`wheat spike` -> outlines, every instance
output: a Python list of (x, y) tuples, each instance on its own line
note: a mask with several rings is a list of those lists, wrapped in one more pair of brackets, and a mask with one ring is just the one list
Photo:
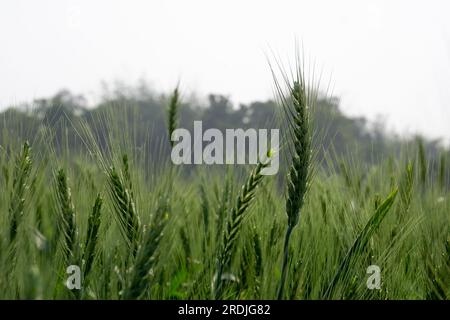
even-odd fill
[(137, 252), (138, 237), (140, 228), (140, 221), (136, 211), (135, 205), (132, 196), (131, 191), (127, 188), (125, 183), (113, 166), (107, 172), (108, 175), (109, 191), (115, 211), (117, 220), (122, 234), (134, 257)]
[(263, 177), (261, 171), (268, 166), (269, 162), (259, 162), (255, 169), (251, 173), (247, 181), (243, 186), (237, 198), (236, 203), (231, 212), (223, 236), (222, 246), (218, 260), (218, 266), (215, 278), (214, 294), (216, 299), (221, 299), (223, 291), (222, 276), (223, 272), (228, 270), (231, 264), (234, 251), (242, 222), (246, 216), (247, 210), (251, 204), (253, 199), (254, 199), (256, 190)]
[(160, 205), (154, 218), (153, 223), (148, 231), (146, 231), (143, 242), (138, 251), (135, 263), (132, 272), (130, 281), (128, 286), (124, 292), (123, 298), (127, 300), (133, 299), (137, 299), (143, 295), (149, 283), (148, 278), (149, 273), (155, 264), (157, 259), (157, 251), (163, 235), (163, 231), (167, 223), (168, 218), (167, 205), (165, 204)]
[(77, 264), (76, 240), (77, 232), (75, 217), (75, 209), (72, 200), (71, 191), (68, 185), (66, 174), (63, 169), (60, 169), (57, 174), (56, 188), (57, 200), (59, 206), (58, 210), (59, 214), (59, 226), (60, 232), (63, 236), (63, 241), (61, 242), (61, 246), (63, 253), (64, 266), (66, 267), (72, 264)]
[(172, 95), (171, 95), (168, 107), (168, 137), (171, 145), (173, 148), (173, 143), (174, 143), (171, 139), (173, 133), (177, 127), (178, 123), (178, 119), (177, 119), (180, 102), (179, 87), (177, 86), (174, 90)]
[(96, 248), (98, 240), (98, 233), (100, 225), (101, 209), (103, 201), (99, 193), (95, 200), (95, 202), (88, 220), (88, 228), (85, 247), (83, 255), (83, 260), (85, 261), (84, 272), (84, 277), (86, 277), (90, 272), (95, 255)]
[(13, 243), (16, 238), (17, 232), (18, 227), (22, 219), (25, 201), (24, 197), (27, 186), (27, 181), (29, 177), (31, 169), (30, 147), (29, 144), (25, 141), (21, 152), (18, 156), (16, 160), (15, 169), (13, 175), (13, 183), (11, 195), (11, 199), (9, 208), (10, 222), (10, 230), (9, 235), (10, 239), (10, 243)]

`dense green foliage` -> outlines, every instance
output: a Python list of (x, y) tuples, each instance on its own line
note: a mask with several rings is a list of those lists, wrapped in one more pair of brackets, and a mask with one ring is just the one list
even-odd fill
[[(445, 151), (421, 140), (411, 143), (382, 138), (364, 128), (358, 121), (345, 118), (330, 100), (320, 99), (314, 117), (315, 127), (328, 126), (319, 143), (313, 140), (311, 148), (319, 151), (313, 161), (299, 149), (292, 155), (288, 179), (286, 169), (275, 176), (260, 176), (261, 164), (243, 171), (242, 166), (213, 167), (203, 166), (182, 167), (173, 165), (168, 158), (170, 146), (166, 133), (175, 127), (177, 111), (180, 126), (189, 127), (194, 119), (203, 119), (209, 128), (274, 127), (275, 103), (255, 103), (234, 111), (224, 97), (211, 96), (208, 108), (200, 109), (184, 104), (166, 109), (163, 102), (180, 103), (171, 99), (156, 99), (151, 94), (108, 99), (94, 110), (85, 110), (81, 102), (66, 93), (53, 98), (60, 101), (40, 101), (40, 106), (32, 111), (8, 111), (2, 114), (2, 135), (0, 141), (0, 289), (0, 298), (135, 299), (261, 298), (316, 299), (448, 299), (450, 295), (450, 201)], [(83, 274), (81, 291), (65, 288), (67, 264), (79, 264)], [(377, 264), (381, 269), (381, 290), (368, 290), (366, 268)], [(310, 143), (304, 137), (303, 112), (298, 105), (294, 117), (298, 131), (292, 137), (294, 145)], [(316, 162), (311, 184), (304, 182), (309, 173), (309, 161)], [(364, 147), (348, 155), (344, 150), (346, 145)]]

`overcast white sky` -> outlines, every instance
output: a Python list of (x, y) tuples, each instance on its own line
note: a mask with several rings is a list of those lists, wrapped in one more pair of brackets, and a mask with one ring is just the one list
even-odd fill
[(0, 109), (9, 105), (53, 94), (62, 87), (93, 97), (99, 92), (101, 80), (111, 82), (118, 79), (133, 85), (140, 78), (145, 78), (158, 90), (170, 90), (180, 77), (185, 92), (195, 91), (201, 95), (212, 92), (227, 94), (236, 102), (272, 98), (272, 82), (265, 55), (271, 48), (282, 57), (292, 56), (296, 38), (303, 42), (305, 51), (318, 70), (323, 70), (324, 88), (331, 77), (334, 86), (333, 93), (341, 98), (343, 110), (352, 115), (364, 115), (373, 120), (378, 114), (387, 116), (389, 126), (400, 132), (423, 132), (433, 137), (444, 136), (450, 142), (450, 0), (425, 1), (366, 1), (358, 0), (270, 1), (154, 0), (148, 1), (126, 0), (45, 0), (35, 1), (1, 0), (0, 8)]

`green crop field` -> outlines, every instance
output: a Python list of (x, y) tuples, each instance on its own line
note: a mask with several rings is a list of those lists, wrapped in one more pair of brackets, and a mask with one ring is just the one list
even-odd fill
[[(320, 143), (321, 130), (312, 121), (318, 96), (300, 71), (293, 78), (274, 83), (278, 93), (279, 119), (283, 124), (279, 150), (272, 150), (255, 165), (192, 166), (174, 165), (164, 153), (135, 144), (133, 120), (124, 125), (123, 119), (134, 119), (127, 108), (118, 106), (98, 113), (95, 127), (88, 120), (67, 118), (56, 129), (43, 121), (27, 140), (14, 132), (3, 129), (0, 138), (0, 299), (450, 299), (450, 202), (446, 156), (430, 158), (421, 140), (393, 152), (375, 162), (364, 162), (347, 157), (332, 157), (331, 146), (326, 156), (316, 157), (326, 147)], [(166, 105), (165, 126), (169, 137), (183, 118), (182, 99), (176, 90)], [(275, 152), (279, 152), (282, 159), (278, 175), (265, 176), (260, 173)], [(24, 120), (18, 121), (11, 115), (2, 119), (22, 133), (30, 129)], [(172, 147), (168, 137), (155, 137), (150, 130), (146, 136), (164, 150)], [(68, 266), (79, 266), (81, 289), (69, 287), (73, 273)], [(371, 287), (370, 266), (379, 266), (379, 288)], [(78, 148), (70, 147), (73, 136), (77, 137)]]

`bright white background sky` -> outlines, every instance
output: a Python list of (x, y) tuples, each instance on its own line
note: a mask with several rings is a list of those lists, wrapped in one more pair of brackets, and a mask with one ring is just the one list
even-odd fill
[(432, 137), (443, 136), (450, 142), (450, 0), (409, 1), (391, 0), (387, 1), (339, 0), (290, 1), (286, 0), (267, 1), (157, 0), (144, 1), (130, 0), (43, 0), (37, 1), (1, 0), (0, 8), (0, 107), (51, 95), (63, 87), (91, 97), (100, 92), (100, 81), (121, 80), (132, 85), (143, 76), (157, 90), (170, 90), (181, 77), (183, 90), (194, 91), (201, 95), (212, 92), (230, 95), (234, 102), (245, 102), (272, 97), (272, 82), (265, 55), (271, 48), (282, 57), (292, 56), (295, 46), (295, 39), (302, 41), (307, 55), (323, 73), (325, 88), (330, 78), (334, 86), (333, 93), (341, 98), (343, 110), (351, 115), (364, 115), (373, 120), (378, 114), (387, 116), (389, 126), (401, 133), (423, 132)]

